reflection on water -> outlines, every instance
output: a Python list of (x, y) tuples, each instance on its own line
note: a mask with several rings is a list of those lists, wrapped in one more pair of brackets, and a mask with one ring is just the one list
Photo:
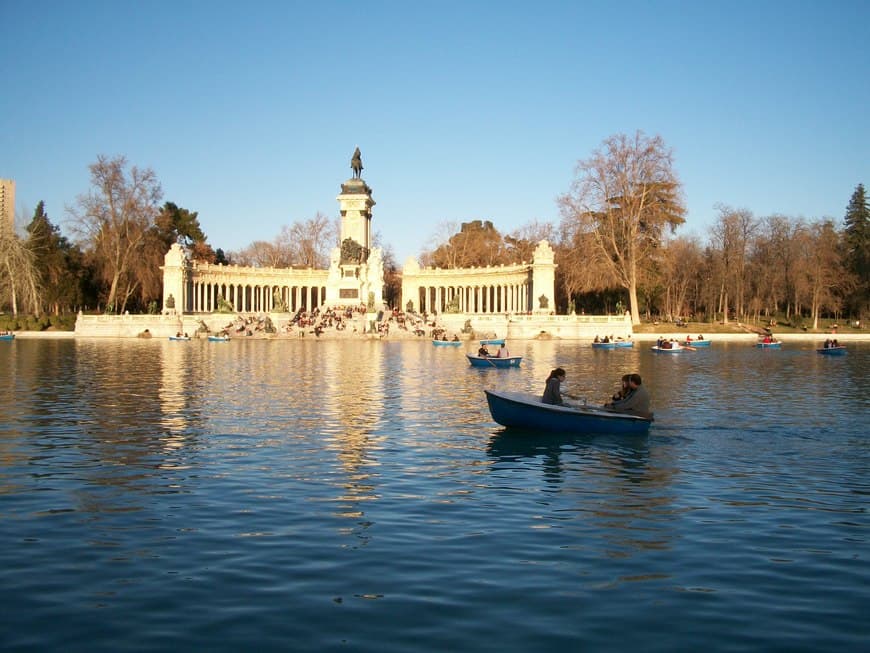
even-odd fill
[[(866, 374), (870, 346), (856, 344), (844, 358), (820, 357), (807, 345), (770, 352), (724, 342), (688, 355), (655, 356), (644, 346), (607, 352), (558, 341), (511, 343), (512, 352), (525, 356), (521, 369), (470, 368), (461, 348), (436, 348), (427, 343), (284, 341), (178, 342), (154, 341), (15, 341), (0, 349), (8, 390), (0, 396), (0, 560), (6, 597), (0, 608), (15, 627), (0, 632), (10, 649), (123, 650), (288, 650), (412, 650), (691, 649), (709, 647), (796, 650), (854, 650), (869, 634), (861, 616), (867, 604), (868, 462)], [(607, 400), (623, 374), (639, 371), (650, 389), (657, 419), (648, 436), (625, 438), (545, 435), (506, 430), (491, 422), (482, 389), (540, 392), (550, 368), (566, 368), (570, 390), (595, 403)], [(754, 614), (735, 641), (734, 615)], [(797, 641), (782, 637), (800, 624)]]

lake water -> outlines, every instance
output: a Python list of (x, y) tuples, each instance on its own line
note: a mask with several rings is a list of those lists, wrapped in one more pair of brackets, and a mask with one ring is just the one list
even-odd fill
[[(4, 384), (0, 404), (0, 649), (18, 651), (582, 651), (860, 651), (870, 643), (870, 460), (868, 374), (870, 343), (850, 343), (845, 358), (819, 356), (810, 342), (762, 352), (743, 344), (714, 342), (710, 350), (676, 355), (653, 354), (647, 344), (631, 350), (599, 351), (577, 342), (511, 342), (511, 353), (525, 356), (520, 369), (484, 370), (468, 367), (463, 349), (437, 348), (426, 342), (235, 341), (227, 343), (150, 341), (18, 340), (0, 344)], [(611, 394), (622, 374), (639, 370), (651, 392), (657, 420), (646, 437), (556, 436), (507, 433), (490, 419), (482, 389), (540, 390), (551, 367), (565, 366), (570, 390), (598, 403)]]

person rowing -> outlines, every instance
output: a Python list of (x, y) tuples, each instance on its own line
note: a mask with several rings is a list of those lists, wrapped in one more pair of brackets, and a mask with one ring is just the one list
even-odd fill
[(559, 367), (552, 370), (546, 380), (544, 392), (541, 401), (546, 404), (575, 407), (579, 407), (579, 403), (566, 402), (562, 395), (578, 402), (580, 398), (562, 391), (561, 384), (566, 380), (566, 373), (563, 368)]

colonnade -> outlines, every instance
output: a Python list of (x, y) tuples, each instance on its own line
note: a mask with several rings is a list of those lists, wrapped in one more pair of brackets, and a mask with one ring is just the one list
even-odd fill
[(216, 312), (221, 310), (221, 301), (226, 300), (235, 312), (253, 313), (260, 312), (272, 312), (283, 305), (288, 312), (295, 312), (301, 309), (312, 310), (323, 305), (326, 294), (326, 287), (318, 285), (311, 286), (268, 284), (247, 284), (207, 281), (199, 281), (194, 278), (188, 281), (188, 290), (185, 294), (188, 303), (184, 308), (185, 313)]
[(519, 281), (485, 285), (426, 285), (418, 288), (417, 301), (413, 303), (420, 311), (441, 313), (453, 308), (462, 313), (492, 314), (497, 313), (525, 313), (531, 311), (530, 285), (527, 278)]

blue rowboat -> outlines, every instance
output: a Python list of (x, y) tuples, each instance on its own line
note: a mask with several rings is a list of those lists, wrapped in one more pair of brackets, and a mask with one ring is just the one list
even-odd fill
[(757, 342), (755, 345), (756, 348), (767, 349), (781, 349), (781, 341), (773, 341), (771, 342)]
[(469, 354), (465, 354), (471, 366), (475, 367), (490, 368), (500, 368), (519, 367), (523, 356), (513, 356), (501, 358), (497, 357), (483, 357)]
[(493, 420), (506, 427), (571, 434), (599, 434), (642, 435), (648, 432), (652, 419), (623, 413), (619, 413), (592, 406), (564, 406), (544, 404), (539, 396), (526, 393), (484, 390)]
[(628, 348), (633, 347), (633, 341), (629, 340), (613, 340), (606, 342), (600, 341), (592, 343), (592, 348), (597, 349), (605, 349)]
[(433, 340), (432, 342), (434, 346), (442, 346), (455, 347), (463, 345), (462, 341), (456, 340), (458, 341), (451, 341)]
[(505, 344), (505, 338), (497, 338), (495, 339), (484, 339), (479, 341), (481, 345), (501, 345)]
[(683, 341), (679, 343), (682, 346), (689, 346), (697, 348), (700, 347), (709, 347), (712, 341), (709, 340), (693, 340), (689, 341)]
[(816, 351), (820, 354), (834, 356), (839, 356), (847, 354), (846, 346), (840, 345), (836, 346), (817, 348)]
[(226, 342), (230, 340), (229, 336), (225, 336), (209, 335), (207, 340), (214, 342)]
[(13, 340), (15, 336), (13, 333), (8, 333), (4, 334), (0, 334), (0, 340)]

